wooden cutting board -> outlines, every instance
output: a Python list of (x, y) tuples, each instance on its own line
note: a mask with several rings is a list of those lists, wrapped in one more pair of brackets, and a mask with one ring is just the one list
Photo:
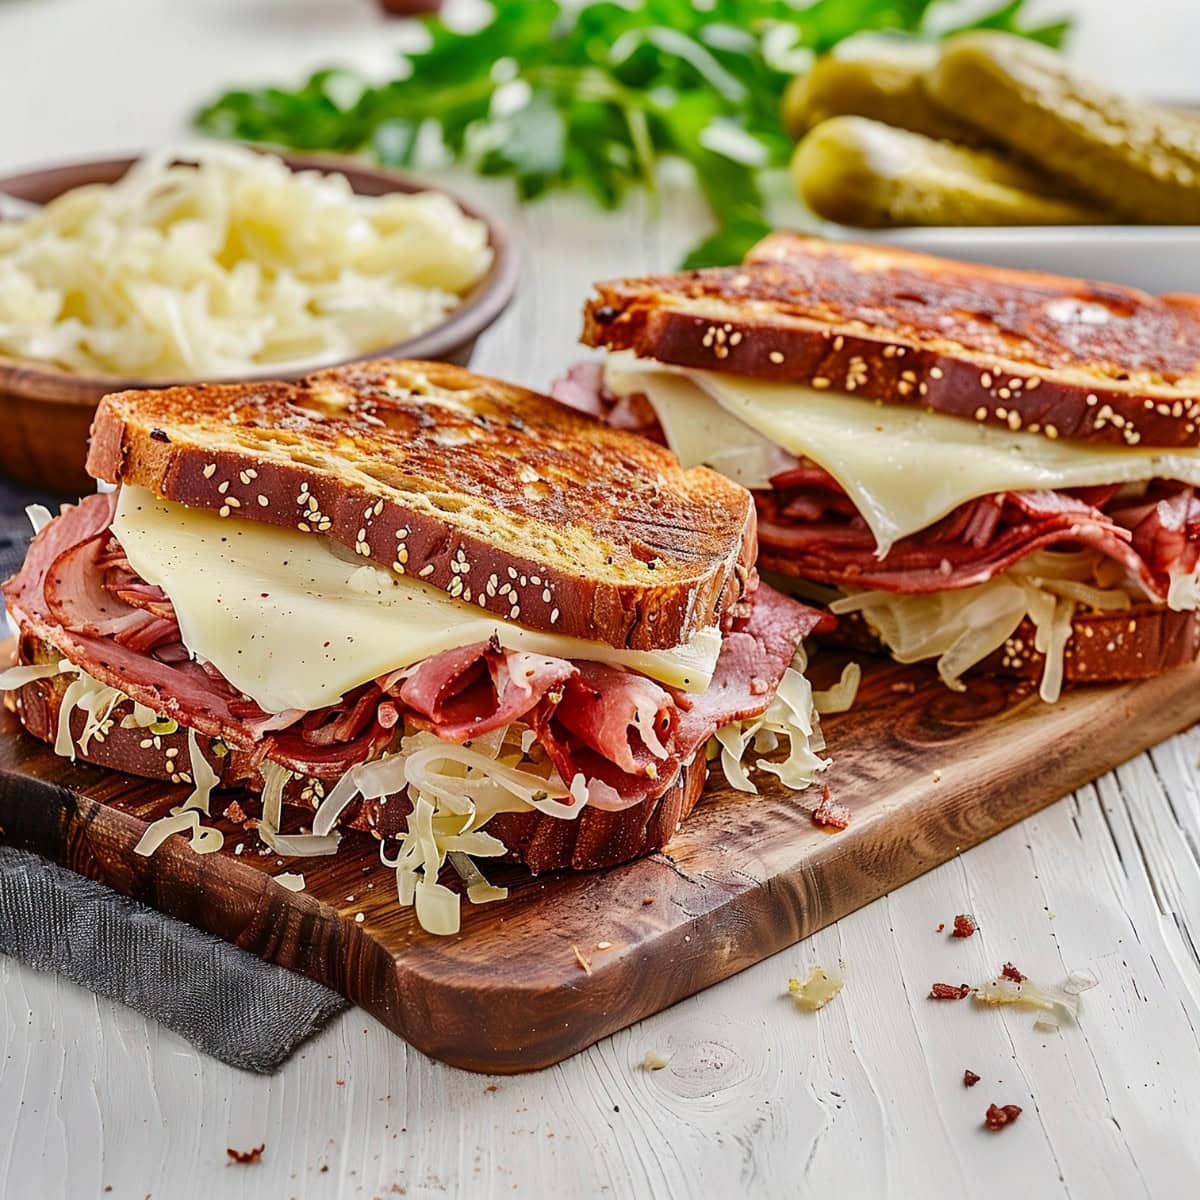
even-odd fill
[[(765, 958), (1008, 826), (1200, 718), (1200, 666), (1141, 683), (1070, 691), (1056, 706), (1044, 706), (1023, 687), (976, 679), (967, 693), (951, 693), (924, 670), (871, 660), (853, 713), (826, 720), (833, 792), (853, 813), (848, 829), (827, 833), (810, 822), (819, 789), (794, 796), (777, 786), (754, 798), (710, 780), (704, 799), (664, 853), (606, 872), (532, 878), (512, 867), (508, 901), (479, 907), (464, 904), (463, 931), (455, 939), (429, 936), (395, 903), (393, 874), (379, 864), (375, 840), (350, 834), (335, 858), (285, 861), (258, 853), (252, 838), (224, 823), (226, 850), (199, 858), (175, 837), (149, 860), (131, 852), (145, 827), (188, 791), (68, 763), (22, 733), (11, 715), (0, 711), (0, 840), (30, 849), (337, 989), (424, 1052), (468, 1070), (510, 1073), (543, 1067)], [(305, 873), (305, 892), (291, 892), (270, 878), (287, 869)]]

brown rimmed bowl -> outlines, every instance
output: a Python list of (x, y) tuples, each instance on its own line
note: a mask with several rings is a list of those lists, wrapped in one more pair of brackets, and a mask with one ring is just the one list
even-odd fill
[[(224, 378), (160, 379), (78, 374), (35, 361), (0, 357), (0, 475), (58, 494), (75, 496), (94, 487), (84, 471), (87, 441), (94, 409), (105, 394), (126, 389), (155, 388), (184, 384), (299, 378), (308, 371), (279, 372), (268, 369)], [(487, 225), (493, 256), (492, 267), (442, 323), (415, 337), (342, 362), (388, 357), (441, 360), (467, 366), (479, 335), (497, 320), (512, 298), (518, 278), (518, 257), (507, 233), (493, 218), (451, 194), (463, 211)], [(61, 165), (0, 178), (0, 192), (42, 205), (71, 189), (91, 183), (111, 183), (121, 178), (137, 160), (129, 157)], [(293, 169), (345, 174), (356, 194), (372, 196), (446, 189), (357, 160), (331, 156), (300, 156), (279, 155)]]

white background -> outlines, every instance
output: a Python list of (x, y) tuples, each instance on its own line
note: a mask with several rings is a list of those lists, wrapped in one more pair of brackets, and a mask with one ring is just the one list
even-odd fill
[[(1185, 1197), (1198, 1194), (1200, 1106), (1200, 797), (1196, 784), (1200, 731), (1172, 742), (774, 959), (538, 1075), (490, 1080), (431, 1063), (357, 1010), (334, 1023), (273, 1079), (250, 1077), (209, 1060), (157, 1025), (62, 981), (0, 959), (0, 1194), (13, 1197), (364, 1197), (412, 1195), (959, 1197)], [(291, 79), (333, 60), (385, 70), (397, 33), (363, 0), (0, 0), (0, 170), (176, 140), (195, 106), (228, 84)], [(520, 301), (481, 346), (476, 367), (539, 387), (577, 357), (578, 306), (594, 278), (670, 267), (703, 227), (703, 210), (686, 191), (676, 192), (658, 221), (640, 205), (608, 218), (569, 198), (517, 212), (504, 188), (466, 179), (455, 184), (508, 216), (528, 255)], [(1148, 94), (1200, 100), (1200, 7), (1191, 0), (1077, 0), (1076, 57), (1107, 80)], [(930, 981), (982, 981), (1008, 959), (1046, 983), (1085, 969), (1101, 982), (1084, 996), (1080, 1025), (1053, 1035), (1034, 1031), (1032, 1015), (926, 1001)], [(841, 961), (848, 980), (842, 995), (818, 1015), (800, 1013), (782, 996), (788, 976)], [(1023, 1106), (1021, 1121), (997, 1135), (980, 1130), (982, 1113), (991, 1100)], [(957, 943), (934, 931), (962, 910), (977, 915), (980, 934)], [(225, 1147), (268, 1146), (261, 1166), (227, 1167)], [(670, 1056), (670, 1066), (652, 1074), (637, 1068), (648, 1049)], [(960, 1083), (967, 1066), (984, 1077), (970, 1093)]]

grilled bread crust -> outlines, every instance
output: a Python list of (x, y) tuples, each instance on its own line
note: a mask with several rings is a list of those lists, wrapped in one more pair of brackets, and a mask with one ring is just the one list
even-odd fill
[(756, 554), (754, 506), (748, 492), (704, 467), (684, 471), (669, 451), (565, 408), (547, 397), (440, 363), (379, 360), (322, 372), (295, 383), (200, 386), (116, 393), (101, 401), (93, 425), (87, 470), (99, 480), (137, 485), (184, 505), (328, 536), (369, 559), (530, 628), (644, 650), (673, 647), (714, 623), (741, 598)]
[[(612, 866), (662, 849), (691, 811), (702, 792), (706, 776), (706, 759), (702, 749), (661, 796), (616, 813), (586, 807), (573, 821), (535, 812), (498, 814), (486, 826), (509, 850), (508, 858), (538, 873), (562, 869), (586, 870)], [(81, 760), (119, 772), (176, 783), (181, 783), (178, 772), (190, 768), (187, 730), (181, 726), (174, 733), (152, 736), (145, 728), (121, 728), (121, 718), (131, 710), (127, 701), (114, 709), (114, 721), (101, 740), (91, 740), (86, 751), (77, 751)], [(265, 781), (256, 769), (240, 770), (237, 752), (220, 756), (211, 753), (212, 738), (201, 737), (197, 744), (220, 781), (210, 809), (219, 818), (235, 800), (242, 811), (234, 823), (241, 823), (258, 813), (258, 797)], [(41, 740), (54, 743), (67, 679), (61, 676), (29, 682), (12, 693), (12, 707), (26, 731)], [(379, 837), (393, 836), (405, 827), (410, 806), (402, 797), (390, 802), (368, 801), (355, 804), (338, 824)], [(314, 789), (312, 780), (292, 778), (284, 790), (286, 806), (312, 811), (326, 792)], [(28, 636), (21, 639), (19, 657), (22, 662), (53, 661), (60, 656), (46, 642)], [(76, 709), (70, 720), (75, 745), (84, 728), (85, 714)], [(253, 824), (248, 824), (247, 837), (254, 841)]]
[[(1156, 676), (1170, 669), (1191, 665), (1200, 657), (1200, 612), (1171, 610), (1163, 606), (1143, 604), (1124, 611), (1076, 613), (1064, 652), (1064, 680), (1073, 683), (1100, 683), (1127, 682)], [(1025, 618), (1005, 645), (973, 669), (982, 673), (1040, 681), (1046, 657), (1035, 649), (1035, 626)], [(886, 649), (858, 613), (843, 615), (829, 640), (857, 649), (887, 654)]]
[(756, 378), (845, 391), (888, 403), (911, 404), (1004, 428), (1093, 443), (1147, 447), (1200, 447), (1200, 295), (1153, 295), (1117, 285), (958, 262), (886, 246), (831, 242), (794, 233), (776, 233), (757, 244), (740, 266), (599, 283), (585, 310), (583, 342), (691, 368), (718, 370)]

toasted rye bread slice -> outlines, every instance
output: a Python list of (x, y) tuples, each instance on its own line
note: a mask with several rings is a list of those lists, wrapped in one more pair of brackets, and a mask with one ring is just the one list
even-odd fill
[[(579, 870), (607, 867), (662, 849), (691, 811), (702, 792), (707, 772), (702, 749), (661, 796), (616, 813), (587, 808), (572, 821), (536, 812), (498, 814), (486, 826), (509, 849), (509, 858), (539, 872), (569, 868)], [(187, 763), (189, 752), (186, 728), (148, 740), (142, 728), (122, 728), (120, 719), (130, 711), (126, 702), (114, 709), (114, 720), (103, 740), (92, 740), (79, 759), (112, 770), (170, 782), (178, 762)], [(12, 693), (11, 705), (26, 731), (42, 741), (55, 742), (60, 710), (69, 677), (62, 676), (30, 682)], [(199, 737), (198, 746), (218, 777), (221, 793), (210, 803), (214, 816), (223, 815), (232, 803), (238, 803), (227, 819), (257, 816), (263, 779), (256, 768), (245, 779), (233, 780), (239, 762), (235, 752), (219, 756), (205, 752), (214, 739)], [(410, 805), (401, 797), (390, 802), (362, 802), (349, 809), (342, 824), (351, 829), (391, 836), (404, 829)], [(312, 780), (292, 779), (285, 789), (285, 805), (312, 812), (324, 793), (315, 792)], [(20, 659), (24, 662), (54, 661), (59, 655), (49, 645), (32, 636), (21, 638)], [(72, 733), (77, 745), (87, 715), (76, 709), (71, 718)]]
[(725, 371), (761, 379), (843, 390), (883, 402), (912, 404), (1010, 429), (1087, 442), (1146, 447), (1200, 446), (1200, 295), (1152, 296), (1129, 287), (964, 263), (886, 246), (831, 242), (793, 233), (776, 233), (754, 246), (742, 266), (599, 283), (585, 310), (583, 342), (687, 367)]
[(619, 647), (658, 649), (676, 646), (719, 619), (741, 596), (756, 550), (754, 506), (746, 491), (704, 467), (683, 471), (670, 451), (581, 415), (544, 396), (445, 364), (384, 360), (318, 373), (297, 383), (202, 386), (116, 393), (101, 401), (93, 426), (88, 471), (103, 481), (139, 485), (178, 503), (327, 536), (372, 560), (533, 629), (597, 640)]
[[(1064, 680), (1073, 683), (1101, 683), (1126, 682), (1156, 676), (1168, 670), (1192, 664), (1200, 657), (1200, 612), (1176, 611), (1163, 606), (1143, 604), (1124, 611), (1076, 613), (1064, 652)], [(1035, 626), (1025, 618), (1005, 645), (973, 669), (985, 673), (1038, 681), (1042, 676), (1046, 657), (1035, 649)], [(844, 614), (828, 640), (860, 650), (887, 653), (859, 613)]]

